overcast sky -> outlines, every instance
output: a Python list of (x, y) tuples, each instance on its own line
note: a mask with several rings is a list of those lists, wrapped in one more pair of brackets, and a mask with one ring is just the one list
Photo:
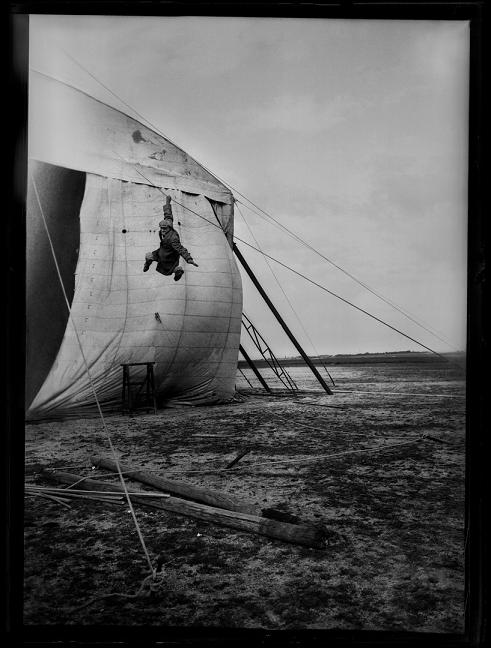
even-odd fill
[[(257, 246), (252, 233), (264, 251), (437, 351), (465, 349), (469, 28), (467, 22), (233, 18), (57, 16), (31, 16), (30, 31), (30, 65), (37, 70), (54, 76), (131, 115), (130, 110), (71, 60), (68, 54), (189, 154), (340, 267), (395, 304), (428, 329), (438, 332), (437, 338), (383, 302), (332, 265), (239, 203), (236, 210), (235, 235)], [(415, 344), (271, 261), (279, 286), (263, 257), (241, 243), (237, 243), (285, 319), (310, 354), (423, 349)], [(244, 310), (279, 356), (297, 353), (268, 312), (248, 279), (244, 277)]]

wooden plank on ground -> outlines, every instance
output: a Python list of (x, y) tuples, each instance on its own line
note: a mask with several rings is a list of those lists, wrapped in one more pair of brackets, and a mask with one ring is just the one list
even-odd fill
[[(169, 493), (218, 508), (229, 510), (290, 523), (297, 523), (299, 519), (289, 513), (270, 508), (262, 508), (256, 504), (247, 502), (223, 492), (203, 488), (180, 481), (169, 480), (149, 472), (130, 467), (126, 465), (120, 464), (120, 468), (126, 477)], [(117, 473), (116, 463), (111, 459), (100, 457), (91, 457), (91, 462), (96, 466)]]
[(235, 458), (224, 468), (229, 469), (239, 462), (242, 457), (251, 452), (251, 448), (246, 448), (240, 451), (239, 451)]
[[(295, 525), (252, 515), (218, 508), (170, 496), (162, 500), (154, 501), (149, 501), (149, 498), (131, 495), (131, 501), (140, 505), (157, 509), (163, 510), (247, 532), (254, 533), (291, 543), (318, 549), (325, 548), (325, 534), (321, 529), (305, 525)], [(123, 487), (97, 480), (87, 478), (82, 481), (79, 475), (63, 472), (44, 470), (43, 474), (49, 479), (60, 483), (77, 484), (77, 489), (96, 490), (107, 490), (124, 492)]]

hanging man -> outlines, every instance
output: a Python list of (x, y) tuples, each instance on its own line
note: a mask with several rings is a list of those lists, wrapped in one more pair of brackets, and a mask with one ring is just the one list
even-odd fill
[(171, 204), (171, 197), (167, 194), (165, 206), (163, 206), (164, 216), (164, 220), (160, 221), (159, 228), (160, 247), (156, 250), (150, 252), (145, 255), (145, 263), (143, 269), (144, 272), (148, 271), (153, 261), (157, 262), (156, 270), (164, 275), (169, 275), (174, 274), (174, 280), (178, 281), (184, 273), (183, 269), (179, 264), (179, 257), (182, 256), (190, 265), (199, 266), (194, 261), (188, 250), (181, 245), (179, 235), (173, 228), (173, 218)]

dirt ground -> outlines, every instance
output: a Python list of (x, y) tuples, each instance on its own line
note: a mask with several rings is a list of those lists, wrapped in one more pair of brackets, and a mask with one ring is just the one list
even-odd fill
[[(464, 487), (465, 383), (460, 372), (440, 363), (432, 365), (385, 365), (337, 368), (336, 394), (328, 396), (322, 392), (267, 396), (242, 385), (235, 401), (219, 406), (159, 410), (157, 414), (117, 415), (105, 419), (120, 460), (163, 476), (222, 491), (253, 502), (282, 509), (326, 530), (326, 541), (323, 549), (312, 549), (162, 511), (136, 507), (137, 516), (153, 565), (160, 561), (162, 571), (151, 595), (134, 596), (150, 571), (127, 506), (77, 500), (68, 508), (40, 497), (25, 497), (25, 624), (210, 627), (284, 629), (346, 629), (463, 632), (464, 596)], [(46, 486), (39, 467), (63, 467), (67, 471), (96, 478), (105, 471), (91, 469), (91, 455), (111, 456), (99, 418), (27, 424), (26, 431), (26, 482)], [(250, 451), (231, 469), (224, 468), (243, 448)], [(399, 447), (383, 447), (408, 440), (413, 442)]]

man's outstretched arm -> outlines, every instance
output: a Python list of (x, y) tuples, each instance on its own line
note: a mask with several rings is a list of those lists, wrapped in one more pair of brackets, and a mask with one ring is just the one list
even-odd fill
[(187, 249), (180, 243), (178, 236), (175, 236), (171, 242), (173, 248), (180, 256), (184, 258), (187, 263), (195, 266), (199, 267), (197, 263), (193, 259), (191, 255)]

